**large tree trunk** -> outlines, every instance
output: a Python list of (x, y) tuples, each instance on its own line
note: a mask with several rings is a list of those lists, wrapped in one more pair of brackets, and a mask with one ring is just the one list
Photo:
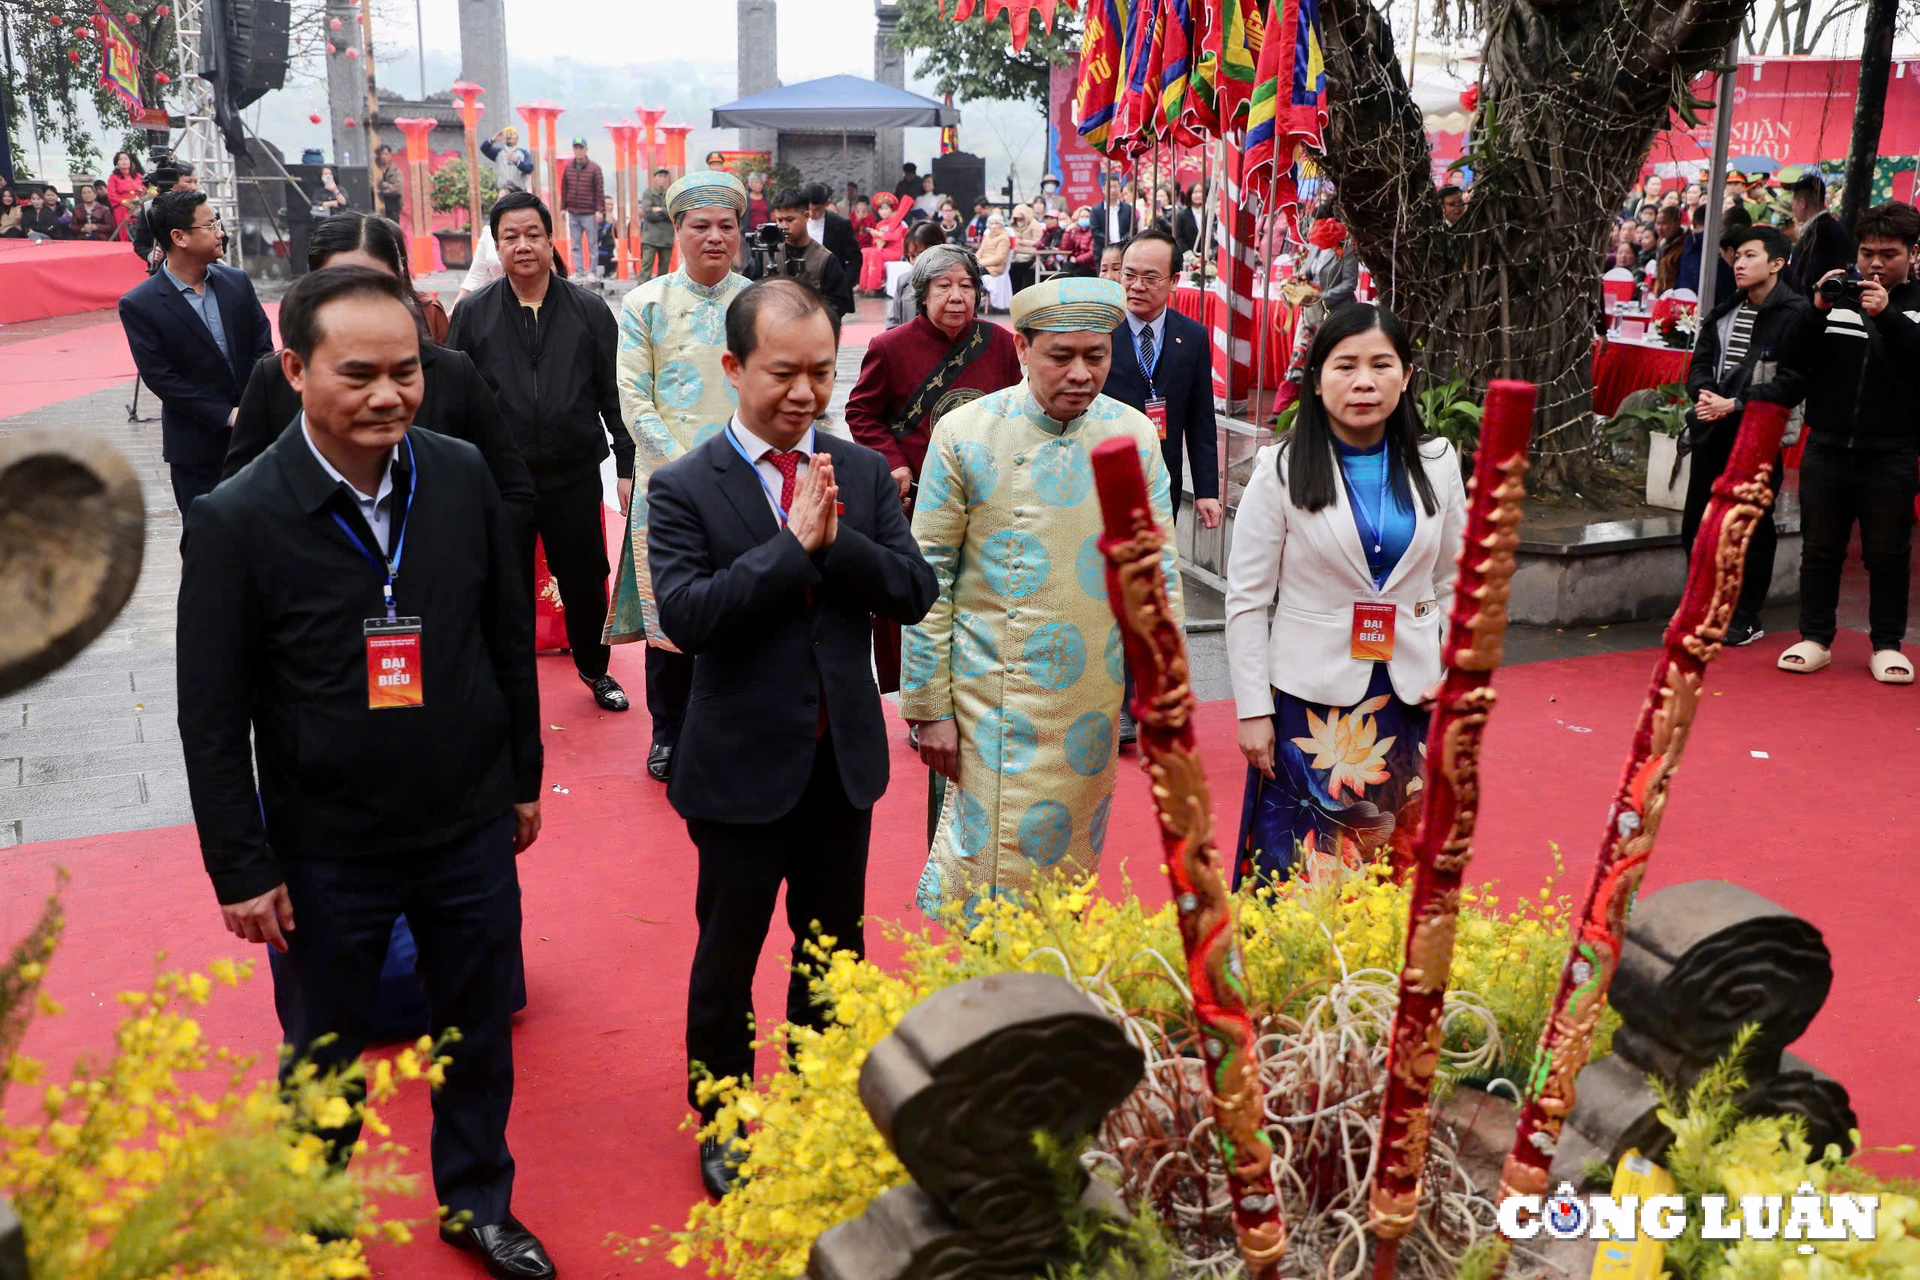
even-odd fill
[(1411, 322), (1427, 386), (1460, 377), (1477, 396), (1492, 378), (1521, 378), (1539, 386), (1531, 490), (1566, 495), (1590, 489), (1597, 470), (1591, 402), (1591, 350), (1600, 313), (1599, 277), (1608, 229), (1652, 141), (1694, 76), (1712, 65), (1740, 27), (1745, 0), (1574, 0), (1568, 3), (1489, 0), (1479, 96), (1468, 163), (1475, 173), (1468, 214), (1453, 228), (1444, 224), (1432, 179), (1430, 148), (1382, 16), (1365, 0), (1326, 0), (1326, 62), (1331, 110), (1324, 166), (1338, 187), (1338, 205), (1384, 301)]

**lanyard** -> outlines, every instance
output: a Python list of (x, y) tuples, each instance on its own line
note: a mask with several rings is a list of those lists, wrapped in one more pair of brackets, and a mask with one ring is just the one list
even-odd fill
[(410, 438), (406, 441), (409, 457), (409, 484), (406, 504), (398, 514), (399, 525), (391, 556), (381, 556), (367, 546), (358, 533), (337, 511), (331, 513), (335, 521), (367, 559), (386, 574), (383, 589), (387, 620), (391, 621), (397, 617), (393, 590), (401, 564), (409, 514), (417, 480), (417, 467), (412, 444)]
[[(1140, 334), (1135, 334), (1136, 360), (1141, 366), (1147, 382), (1150, 394), (1154, 393), (1154, 382), (1157, 366), (1164, 354), (1164, 339), (1156, 342), (1152, 366), (1147, 365), (1141, 355), (1140, 346)], [(1141, 333), (1152, 331), (1152, 325), (1143, 325)]]
[(742, 459), (748, 463), (749, 468), (773, 507), (780, 524), (784, 529), (788, 522), (787, 513), (755, 463), (733, 431), (731, 423), (726, 426), (726, 434), (729, 442)]
[[(1373, 554), (1381, 554), (1383, 544), (1384, 514), (1390, 489), (1390, 459), (1383, 451), (1381, 474), (1375, 512), (1372, 521), (1368, 522), (1359, 502), (1358, 491), (1354, 493), (1355, 500), (1354, 504), (1356, 517), (1363, 527), (1361, 532), (1371, 539)], [(1379, 571), (1373, 570), (1377, 578)]]

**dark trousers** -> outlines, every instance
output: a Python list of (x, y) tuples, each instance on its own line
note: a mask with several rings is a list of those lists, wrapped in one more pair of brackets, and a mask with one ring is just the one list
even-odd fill
[[(1682, 517), (1682, 544), (1691, 559), (1695, 538), (1711, 495), (1711, 487), (1727, 467), (1737, 435), (1738, 419), (1713, 424), (1714, 429), (1694, 445), (1690, 454), (1692, 460)], [(1770, 506), (1753, 528), (1747, 552), (1741, 590), (1733, 615), (1734, 621), (1756, 625), (1771, 584), (1777, 541), (1773, 510)], [(1777, 498), (1782, 478), (1781, 459), (1776, 455), (1770, 478)]]
[(677, 744), (690, 696), (694, 670), (694, 657), (649, 645), (646, 650), (646, 701), (652, 724), (652, 745), (672, 747)]
[(1912, 449), (1876, 451), (1823, 447), (1815, 434), (1803, 456), (1800, 486), (1803, 538), (1801, 576), (1800, 630), (1804, 638), (1830, 647), (1836, 633), (1841, 576), (1854, 524), (1858, 522), (1869, 587), (1869, 633), (1874, 650), (1898, 649), (1907, 630), (1911, 574), (1911, 536), (1915, 518), (1916, 454)]
[(183, 517), (194, 499), (211, 492), (219, 482), (222, 463), (169, 463), (170, 478), (178, 509)]
[(661, 246), (642, 243), (640, 254), (640, 269), (638, 279), (643, 282), (667, 273), (673, 252), (672, 244)]
[(601, 640), (607, 613), (609, 566), (606, 550), (602, 483), (598, 467), (535, 475), (536, 496), (533, 531), (543, 544), (548, 568), (559, 589), (573, 661), (582, 676), (592, 681), (607, 673), (610, 650)]
[[(372, 1008), (396, 918), (405, 913), (416, 941), (418, 970), (428, 996), (433, 1034), (456, 1027), (461, 1039), (449, 1047), (445, 1084), (433, 1093), (432, 1167), (438, 1203), (472, 1214), (473, 1226), (503, 1221), (510, 1208), (515, 1166), (505, 1139), (514, 1083), (510, 1022), (521, 912), (513, 843), (514, 819), (511, 810), (464, 839), (394, 858), (297, 858), (284, 864), (296, 923), (283, 975), (298, 991), (290, 1037), (324, 1072), (356, 1061), (370, 1034), (365, 1015)], [(343, 1152), (359, 1137), (358, 1123), (322, 1133)], [(313, 1043), (328, 1034), (336, 1038), (322, 1046)]]
[(794, 939), (786, 1016), (791, 1024), (825, 1027), (831, 1011), (814, 1003), (810, 989), (813, 976), (824, 967), (806, 954), (805, 943), (819, 933), (834, 938), (833, 948), (864, 955), (864, 895), (872, 810), (854, 808), (845, 795), (830, 736), (820, 739), (809, 784), (794, 809), (775, 822), (745, 825), (689, 819), (688, 830), (699, 852), (695, 910), (699, 931), (689, 985), (686, 1043), (690, 1074), (688, 1102), (700, 1109), (693, 1072), (702, 1066), (714, 1078), (753, 1075), (753, 979), (783, 880), (787, 888), (786, 914)]

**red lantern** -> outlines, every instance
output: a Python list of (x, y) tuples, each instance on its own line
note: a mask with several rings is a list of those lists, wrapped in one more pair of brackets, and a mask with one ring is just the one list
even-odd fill
[(81, 53), (77, 50), (71, 50), (67, 53), (69, 58), (74, 64), (79, 64), (82, 59)]
[(330, 20), (329, 25), (330, 30), (336, 32), (340, 31), (343, 25), (340, 19), (335, 18)]
[(58, 28), (62, 25), (63, 20), (57, 13), (49, 16), (48, 20), (51, 26)]
[(154, 76), (155, 83), (161, 86), (170, 85), (170, 76), (163, 72), (156, 72)]
[(92, 19), (92, 25), (95, 30), (103, 32), (107, 29), (108, 21), (104, 14), (96, 14)]
[(167, 17), (170, 12), (169, 6), (162, 4), (157, 7), (155, 11), (156, 15), (161, 18)]
[(345, 50), (346, 56), (350, 59), (355, 59), (359, 56), (358, 49), (350, 46)]
[(336, 45), (329, 41), (326, 46), (326, 51), (330, 56), (339, 52)]
[(317, 112), (310, 114), (309, 118), (311, 123), (317, 125), (322, 122), (322, 116)]
[(1478, 83), (1467, 87), (1459, 96), (1460, 105), (1465, 110), (1471, 112), (1477, 109), (1479, 97), (1479, 88)]
[(344, 126), (350, 129), (356, 127), (357, 122), (354, 116), (347, 116), (343, 122)]

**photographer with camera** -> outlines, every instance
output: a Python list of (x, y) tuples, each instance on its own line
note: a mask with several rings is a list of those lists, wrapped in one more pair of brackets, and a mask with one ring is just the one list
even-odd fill
[(1912, 684), (1915, 665), (1900, 649), (1907, 628), (1917, 459), (1920, 452), (1915, 406), (1920, 400), (1920, 286), (1910, 281), (1916, 242), (1920, 240), (1920, 210), (1903, 201), (1867, 208), (1856, 222), (1856, 266), (1827, 272), (1816, 284), (1813, 302), (1789, 335), (1782, 360), (1805, 380), (1808, 443), (1802, 463), (1800, 487), (1803, 535), (1799, 640), (1777, 660), (1781, 670), (1815, 673), (1831, 663), (1841, 576), (1854, 524), (1858, 522), (1869, 590), (1870, 671), (1883, 684)]
[[(1711, 495), (1711, 486), (1728, 464), (1746, 403), (1757, 400), (1793, 405), (1800, 398), (1799, 378), (1779, 364), (1780, 351), (1808, 303), (1786, 279), (1791, 247), (1777, 228), (1747, 226), (1730, 233), (1736, 291), (1719, 303), (1699, 327), (1686, 384), (1693, 401), (1682, 451), (1693, 458), (1682, 516), (1682, 541), (1689, 554)], [(1742, 589), (1724, 639), (1727, 646), (1744, 646), (1763, 636), (1759, 616), (1770, 588), (1777, 538), (1771, 507), (1755, 526), (1747, 552)], [(1776, 459), (1772, 480), (1777, 493), (1782, 473)]]
[(819, 242), (812, 239), (808, 226), (810, 211), (806, 190), (791, 188), (778, 193), (773, 202), (773, 217), (784, 238), (776, 250), (767, 243), (766, 227), (761, 228), (760, 247), (765, 248), (763, 273), (798, 279), (810, 284), (844, 317), (854, 311), (853, 284), (839, 260)]

